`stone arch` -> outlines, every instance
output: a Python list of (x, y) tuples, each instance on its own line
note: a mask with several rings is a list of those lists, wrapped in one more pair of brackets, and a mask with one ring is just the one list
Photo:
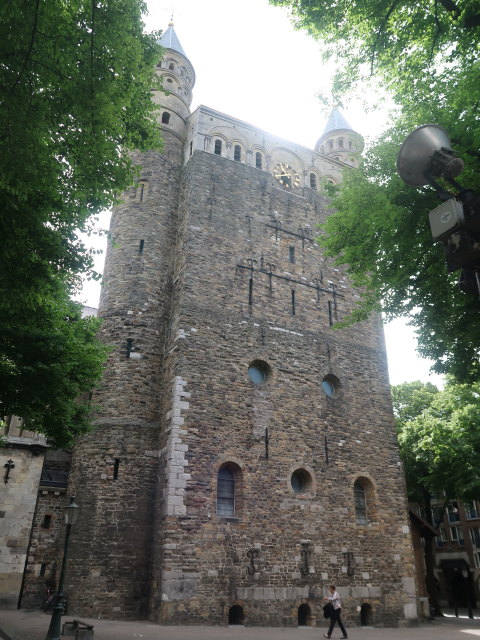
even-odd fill
[(313, 620), (311, 606), (307, 603), (302, 603), (298, 608), (297, 616), (298, 622), (298, 626), (313, 626)]
[(175, 69), (176, 61), (174, 58), (170, 57), (163, 59), (161, 66), (165, 68), (170, 70), (174, 70)]
[(174, 92), (178, 93), (179, 89), (179, 85), (177, 80), (170, 74), (164, 74), (163, 79), (163, 83), (164, 89), (170, 92)]
[(371, 605), (368, 603), (362, 603), (360, 610), (360, 624), (362, 627), (367, 626), (372, 626), (373, 620), (373, 614)]
[[(227, 140), (225, 136), (219, 133), (212, 133), (210, 141), (210, 151), (215, 154), (224, 157), (226, 156), (227, 144)], [(218, 141), (221, 145), (220, 153), (217, 153)]]
[[(255, 167), (259, 169), (266, 170), (267, 166), (267, 162), (266, 160), (267, 156), (266, 151), (263, 147), (254, 146), (252, 150), (253, 154), (253, 163)], [(261, 158), (259, 163), (258, 158)]]
[(368, 525), (377, 521), (376, 489), (372, 480), (366, 475), (359, 475), (354, 478), (352, 485), (352, 489), (354, 510), (355, 521), (357, 525)]
[(240, 162), (244, 162), (246, 157), (246, 151), (244, 146), (243, 143), (238, 140), (232, 140), (233, 155), (233, 159)]
[(230, 607), (228, 614), (228, 625), (244, 625), (245, 617), (244, 610), (242, 606), (238, 604), (235, 604)]
[(239, 518), (243, 511), (244, 482), (242, 466), (228, 457), (217, 465), (215, 476), (215, 511), (218, 517), (230, 517)]
[(302, 181), (301, 186), (305, 186), (303, 182), (305, 174), (305, 165), (300, 156), (291, 150), (284, 147), (277, 147), (271, 151), (271, 167), (278, 163), (285, 163), (291, 166), (301, 177)]
[(308, 172), (308, 182), (307, 187), (308, 185), (311, 189), (318, 190), (319, 188), (320, 181), (320, 177), (317, 171), (313, 169), (309, 169)]

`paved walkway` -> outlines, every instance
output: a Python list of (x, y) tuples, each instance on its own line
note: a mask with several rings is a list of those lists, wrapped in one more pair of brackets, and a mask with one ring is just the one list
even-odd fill
[[(146, 621), (134, 622), (123, 622), (89, 619), (84, 620), (94, 624), (94, 640), (128, 640), (139, 638), (146, 640), (306, 640), (321, 640), (326, 628), (299, 627), (288, 628), (171, 626), (161, 626)], [(432, 622), (405, 628), (349, 628), (349, 636), (351, 640), (477, 640), (480, 636), (480, 617), (471, 620), (466, 617), (446, 617), (438, 618)], [(0, 612), (0, 637), (4, 640), (45, 640), (51, 615), (35, 610), (14, 610)], [(340, 638), (340, 633), (336, 630), (331, 639)], [(71, 620), (73, 616), (66, 616), (65, 620)]]

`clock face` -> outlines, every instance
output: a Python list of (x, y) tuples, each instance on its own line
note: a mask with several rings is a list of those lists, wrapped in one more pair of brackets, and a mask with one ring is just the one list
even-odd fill
[(300, 177), (298, 173), (289, 165), (284, 163), (277, 163), (273, 168), (273, 176), (286, 188), (297, 188), (300, 184)]

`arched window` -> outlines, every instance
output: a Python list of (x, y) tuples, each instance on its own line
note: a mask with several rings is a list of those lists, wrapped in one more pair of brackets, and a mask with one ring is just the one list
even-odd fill
[(323, 155), (325, 153), (325, 149), (323, 145), (320, 147), (320, 151)]
[(328, 143), (328, 147), (331, 149), (333, 149), (333, 140), (329, 140)]
[(227, 467), (223, 467), (218, 471), (217, 482), (217, 515), (225, 517), (230, 517), (235, 515), (235, 476), (232, 470)]
[(170, 113), (169, 113), (165, 111), (162, 115), (162, 123), (165, 124), (169, 124), (170, 117)]
[(310, 187), (313, 189), (317, 189), (317, 183), (316, 174), (314, 173), (310, 173)]
[(262, 155), (260, 152), (256, 152), (255, 159), (255, 164), (256, 168), (261, 169), (262, 169)]
[(349, 144), (349, 149), (352, 149), (352, 142), (350, 139)]
[(367, 500), (366, 491), (365, 487), (360, 480), (356, 480), (354, 484), (354, 497), (355, 511), (356, 523), (364, 525), (368, 523), (367, 504)]
[(237, 161), (241, 161), (241, 149), (240, 145), (235, 145), (234, 148), (234, 160)]
[(216, 141), (215, 139), (214, 149), (214, 153), (218, 155), (221, 155), (222, 153), (222, 141), (218, 139)]
[(339, 148), (343, 149), (344, 147), (344, 142), (343, 138), (339, 138), (338, 143)]
[(174, 70), (174, 64), (172, 63), (170, 63), (168, 67), (169, 70)]

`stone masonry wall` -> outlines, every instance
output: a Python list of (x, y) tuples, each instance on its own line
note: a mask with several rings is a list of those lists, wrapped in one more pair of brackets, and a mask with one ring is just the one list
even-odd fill
[[(70, 500), (65, 487), (54, 487), (43, 484), (41, 479), (33, 520), (21, 598), (21, 607), (38, 607), (43, 603), (46, 587), (56, 585), (59, 577), (63, 551), (64, 533), (64, 518), (63, 509)], [(61, 471), (68, 475), (71, 461), (71, 451), (48, 449), (45, 454), (43, 469)]]
[[(331, 321), (343, 318), (358, 297), (341, 272), (323, 259), (319, 247), (300, 230), (313, 229), (323, 217), (328, 204), (321, 194), (308, 189), (287, 194), (268, 173), (196, 150), (184, 171), (185, 217), (189, 231), (186, 243), (186, 266), (176, 285), (184, 288), (175, 345), (174, 371), (164, 392), (172, 399), (163, 423), (171, 434), (162, 451), (166, 492), (155, 551), (160, 566), (153, 588), (153, 617), (167, 623), (226, 623), (232, 606), (242, 607), (247, 625), (297, 624), (299, 606), (307, 605), (312, 625), (319, 618), (326, 586), (333, 580), (343, 596), (346, 621), (357, 622), (357, 606), (370, 605), (373, 624), (393, 624), (415, 615), (414, 570), (402, 472), (397, 451), (382, 330), (379, 317), (346, 330), (333, 330)], [(217, 472), (225, 463), (236, 472), (236, 516), (220, 518), (216, 512)], [(367, 489), (368, 525), (356, 524), (353, 485), (360, 478)], [(247, 376), (248, 364), (259, 360), (268, 363), (271, 373), (265, 385), (255, 386)], [(310, 479), (306, 489), (297, 493), (291, 485), (292, 472), (300, 469)], [(338, 385), (332, 399), (321, 388), (326, 375)]]
[(2, 475), (2, 495), (0, 501), (0, 607), (16, 607), (21, 586), (35, 506), (38, 486), (43, 462), (43, 455), (28, 448), (17, 448), (12, 446), (0, 448), (0, 469), (5, 472), (4, 466), (10, 458), (16, 466), (9, 473), (8, 483), (4, 483)]
[(168, 309), (172, 286), (173, 252), (176, 233), (174, 225), (177, 210), (182, 148), (182, 142), (176, 134), (164, 131), (164, 153), (151, 152), (137, 157), (142, 169), (140, 182), (113, 213), (99, 316), (103, 318), (102, 334), (113, 348), (102, 382), (93, 399), (99, 408), (95, 418), (96, 429), (80, 441), (73, 455), (71, 492), (75, 492), (80, 509), (79, 522), (72, 531), (72, 547), (66, 588), (72, 592), (71, 610), (80, 614), (101, 615), (119, 618), (143, 617), (147, 615), (151, 573), (154, 512), (160, 430), (161, 373), (163, 366), (164, 336), (168, 322)]

